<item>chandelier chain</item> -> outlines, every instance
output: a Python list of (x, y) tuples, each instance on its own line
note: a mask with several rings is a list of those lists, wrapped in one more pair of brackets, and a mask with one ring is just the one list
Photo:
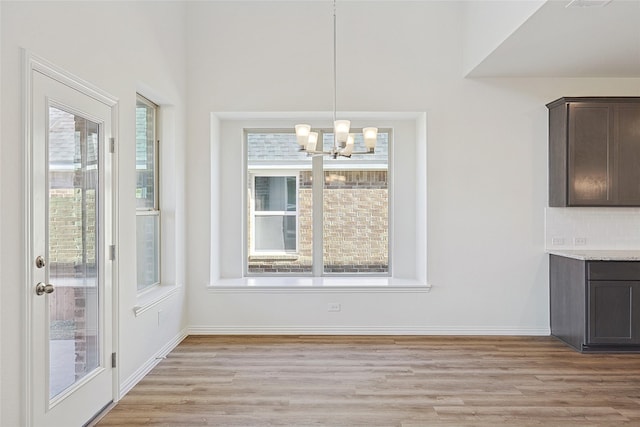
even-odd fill
[[(333, 119), (334, 123), (337, 119), (336, 117), (337, 103), (337, 28), (336, 5), (336, 0), (333, 0), (333, 85), (334, 83), (333, 92)], [(336, 143), (334, 134), (334, 148)]]
[(366, 150), (364, 151), (354, 151), (355, 139), (355, 133), (349, 133), (351, 124), (350, 120), (337, 120), (337, 15), (336, 6), (337, 0), (333, 0), (333, 120), (334, 124), (333, 135), (333, 146), (330, 151), (324, 151), (323, 147), (324, 143), (320, 141), (320, 149), (318, 149), (318, 132), (312, 132), (312, 127), (308, 124), (299, 124), (295, 126), (296, 134), (296, 139), (301, 151), (305, 151), (309, 154), (326, 154), (330, 155), (335, 159), (339, 156), (350, 158), (352, 154), (374, 154), (377, 137), (378, 128), (374, 127), (366, 127), (362, 129), (362, 134)]

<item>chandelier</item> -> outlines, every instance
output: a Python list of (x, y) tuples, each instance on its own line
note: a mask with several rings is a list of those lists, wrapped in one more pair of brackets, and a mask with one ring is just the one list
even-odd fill
[(336, 0), (333, 3), (333, 116), (334, 128), (333, 132), (334, 138), (333, 145), (330, 151), (323, 151), (323, 145), (321, 141), (320, 146), (318, 150), (318, 132), (311, 131), (312, 127), (308, 124), (297, 124), (295, 127), (297, 142), (300, 146), (300, 150), (312, 154), (324, 154), (332, 156), (335, 159), (339, 156), (350, 158), (352, 154), (374, 154), (378, 129), (375, 127), (364, 127), (362, 131), (366, 151), (354, 151), (355, 134), (350, 132), (351, 120), (337, 120), (336, 116), (337, 82), (337, 67), (336, 42), (337, 38), (336, 25)]

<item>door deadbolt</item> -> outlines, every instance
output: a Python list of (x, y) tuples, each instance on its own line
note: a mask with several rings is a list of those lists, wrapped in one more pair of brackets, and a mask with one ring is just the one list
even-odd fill
[(44, 258), (42, 256), (38, 256), (35, 261), (35, 264), (38, 269), (42, 268), (46, 266), (46, 262)]
[(36, 294), (38, 295), (49, 294), (53, 293), (55, 289), (53, 285), (51, 284), (45, 284), (41, 282), (39, 282), (36, 286)]

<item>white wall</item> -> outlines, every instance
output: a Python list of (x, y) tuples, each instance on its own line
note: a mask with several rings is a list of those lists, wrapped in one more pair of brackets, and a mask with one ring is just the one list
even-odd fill
[[(179, 2), (18, 2), (2, 1), (2, 151), (0, 168), (2, 213), (0, 251), (2, 262), (1, 290), (2, 362), (1, 371), (2, 415), (0, 426), (23, 426), (20, 412), (24, 394), (23, 375), (25, 371), (22, 338), (24, 330), (22, 307), (26, 287), (32, 285), (23, 282), (24, 272), (22, 223), (25, 217), (23, 206), (24, 178), (21, 131), (21, 71), (20, 48), (25, 48), (119, 98), (119, 133), (117, 155), (119, 166), (119, 290), (119, 383), (124, 383), (168, 343), (181, 335), (186, 326), (183, 307), (184, 287), (159, 305), (137, 317), (132, 312), (136, 303), (135, 244), (131, 237), (135, 235), (135, 97), (137, 89), (169, 108), (172, 113), (173, 143), (165, 160), (170, 176), (170, 199), (176, 203), (168, 208), (168, 215), (175, 224), (172, 237), (176, 252), (172, 257), (174, 281), (185, 283), (184, 246), (185, 213), (182, 199), (185, 185), (184, 174), (186, 131), (186, 57), (184, 47), (186, 31), (186, 6)], [(163, 327), (158, 326), (158, 310), (163, 310)]]
[(504, 0), (502, 1), (469, 1), (464, 3), (464, 45), (463, 49), (464, 59), (464, 75), (467, 75), (497, 48), (539, 9), (547, 0)]
[[(564, 95), (638, 95), (638, 79), (463, 79), (464, 11), (460, 4), (451, 2), (375, 2), (338, 2), (338, 109), (348, 111), (425, 111), (427, 115), (427, 212), (428, 282), (434, 287), (430, 293), (355, 293), (298, 291), (271, 293), (266, 291), (218, 292), (206, 290), (210, 280), (210, 235), (217, 237), (227, 224), (210, 225), (212, 194), (220, 195), (220, 169), (210, 162), (210, 112), (330, 111), (331, 107), (331, 6), (322, 2), (200, 2), (188, 4), (189, 105), (188, 196), (188, 301), (192, 330), (200, 332), (262, 332), (479, 333), (548, 334), (548, 278), (544, 223), (547, 195), (547, 102)], [(341, 313), (328, 313), (326, 303), (341, 302)], [(230, 160), (223, 145), (218, 154), (221, 164)], [(225, 209), (226, 199), (214, 200), (214, 209)]]
[(570, 208), (546, 208), (546, 249), (564, 249), (583, 250), (588, 249), (611, 250), (638, 250), (640, 246), (640, 208), (581, 208), (574, 207)]

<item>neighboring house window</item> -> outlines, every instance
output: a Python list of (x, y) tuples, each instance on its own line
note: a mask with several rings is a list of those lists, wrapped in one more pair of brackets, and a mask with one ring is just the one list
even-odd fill
[(284, 253), (297, 251), (297, 176), (267, 176), (255, 175), (253, 189), (254, 208), (252, 212), (254, 239), (253, 238), (254, 253)]
[(160, 283), (160, 225), (158, 164), (158, 142), (156, 137), (157, 121), (157, 105), (137, 94), (136, 111), (136, 215), (137, 275), (137, 290), (140, 292)]
[[(312, 157), (299, 151), (294, 133), (281, 131), (245, 130), (247, 154), (248, 213), (247, 217), (248, 255), (246, 272), (250, 275), (275, 274), (309, 274), (322, 275), (359, 273), (381, 275), (389, 275), (389, 237), (388, 233), (389, 215), (388, 166), (389, 130), (380, 130), (375, 154), (354, 155), (349, 159), (324, 157), (322, 162), (312, 162)], [(333, 132), (320, 130), (321, 138), (327, 151), (333, 142)], [(324, 180), (323, 186), (313, 186), (314, 167), (319, 168)], [(314, 192), (321, 192), (322, 207), (313, 207)], [(314, 241), (322, 240), (322, 253), (313, 253)], [(356, 151), (366, 151), (361, 137), (356, 137)], [(318, 230), (313, 228), (314, 216), (320, 216), (322, 225)]]

